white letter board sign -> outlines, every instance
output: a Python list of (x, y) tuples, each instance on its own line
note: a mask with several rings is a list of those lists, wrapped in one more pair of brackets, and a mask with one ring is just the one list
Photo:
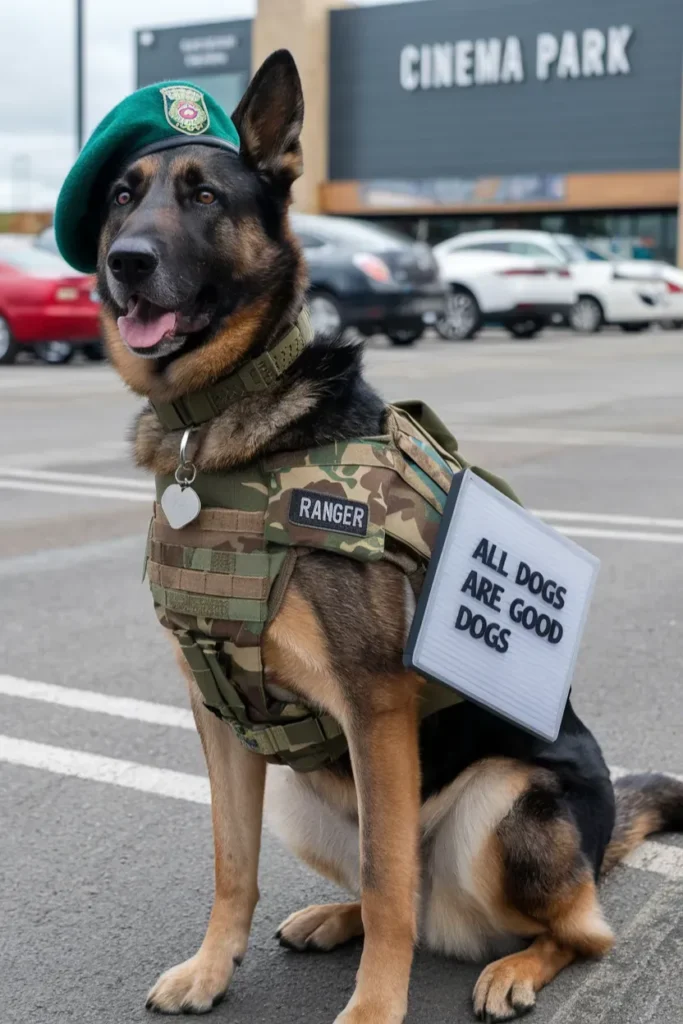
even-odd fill
[(494, 713), (551, 742), (557, 739), (600, 560), (512, 501), (470, 470), (455, 475), (434, 550), (407, 643), (404, 659), (405, 665), (450, 687)]

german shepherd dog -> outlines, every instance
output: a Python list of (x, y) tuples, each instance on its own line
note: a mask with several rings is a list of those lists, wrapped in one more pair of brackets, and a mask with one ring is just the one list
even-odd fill
[[(299, 909), (280, 925), (278, 940), (292, 950), (329, 950), (362, 934), (364, 942), (355, 991), (335, 1024), (398, 1024), (404, 1019), (414, 944), (459, 957), (480, 958), (514, 939), (524, 948), (486, 966), (473, 991), (474, 1011), (484, 1021), (504, 1021), (532, 1009), (538, 991), (576, 957), (604, 955), (614, 941), (597, 899), (596, 880), (653, 830), (683, 828), (683, 784), (661, 776), (626, 777), (613, 786), (597, 743), (568, 704), (557, 742), (546, 744), (468, 703), (419, 719), (420, 678), (402, 666), (402, 652), (412, 612), (401, 571), (387, 562), (363, 564), (319, 550), (298, 562), (280, 610), (267, 629), (263, 650), (268, 679), (335, 717), (345, 730), (350, 752), (331, 767), (301, 776), (285, 768), (272, 770), (274, 827), (293, 851), (315, 870), (350, 891), (350, 902)], [(106, 342), (113, 365), (133, 391), (152, 400), (171, 401), (219, 380), (286, 334), (304, 305), (305, 264), (288, 222), (291, 185), (301, 173), (302, 91), (294, 60), (281, 50), (262, 65), (233, 115), (241, 140), (240, 156), (193, 142), (132, 161), (112, 184), (102, 219), (98, 270)], [(258, 892), (257, 874), (266, 777), (265, 759), (245, 748), (204, 705), (193, 679), (187, 679), (210, 778), (215, 849), (215, 899), (204, 941), (195, 956), (163, 974), (149, 993), (147, 1007), (165, 1013), (206, 1012), (222, 998), (245, 953)], [(264, 454), (382, 433), (385, 404), (363, 378), (360, 349), (354, 342), (315, 340), (269, 393), (246, 396), (198, 430), (198, 471), (241, 467)], [(182, 431), (167, 431), (147, 406), (134, 425), (136, 463), (159, 474), (176, 470)]]

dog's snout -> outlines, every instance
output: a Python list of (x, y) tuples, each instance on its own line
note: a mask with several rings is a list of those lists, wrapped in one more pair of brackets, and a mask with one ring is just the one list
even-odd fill
[(108, 267), (116, 280), (132, 289), (139, 285), (152, 275), (159, 263), (159, 257), (148, 242), (131, 239), (122, 239), (117, 241), (112, 245), (107, 260)]

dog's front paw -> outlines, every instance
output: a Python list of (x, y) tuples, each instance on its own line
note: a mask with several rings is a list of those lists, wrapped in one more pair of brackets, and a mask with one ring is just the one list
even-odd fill
[(161, 975), (149, 993), (146, 1004), (147, 1009), (166, 1014), (192, 1013), (199, 1014), (208, 1012), (222, 1000), (228, 988), (234, 969), (234, 963), (217, 962), (198, 955), (172, 968)]

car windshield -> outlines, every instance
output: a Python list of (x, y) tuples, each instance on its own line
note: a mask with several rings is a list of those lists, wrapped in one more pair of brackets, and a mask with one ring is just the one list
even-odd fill
[(555, 235), (554, 237), (558, 246), (567, 260), (571, 262), (606, 261), (606, 258), (602, 256), (573, 236), (565, 235)]
[(23, 245), (4, 244), (0, 240), (0, 261), (10, 265), (17, 269), (41, 276), (78, 276), (75, 272), (58, 256), (29, 244)]
[(293, 217), (293, 224), (296, 231), (304, 233), (308, 231), (320, 237), (339, 244), (368, 251), (382, 251), (401, 248), (411, 244), (411, 240), (405, 236), (366, 223), (340, 218), (305, 218)]

